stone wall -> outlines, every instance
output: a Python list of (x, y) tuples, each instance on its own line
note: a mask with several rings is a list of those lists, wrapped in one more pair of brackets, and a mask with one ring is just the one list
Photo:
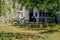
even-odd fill
[[(10, 18), (15, 18), (19, 17), (20, 14), (17, 12), (20, 11), (21, 5), (22, 4), (19, 4), (17, 0), (15, 3), (15, 8), (13, 8), (13, 4), (12, 0), (2, 0), (4, 1), (6, 6), (6, 11), (7, 9), (5, 16), (3, 17), (7, 20), (12, 19)], [(25, 13), (24, 11), (25, 19), (25, 20), (29, 20), (29, 12), (28, 9), (27, 11), (25, 7)]]
[[(20, 14), (18, 11), (21, 11), (20, 9), (22, 8), (25, 6), (21, 7), (21, 4), (18, 3), (18, 1), (15, 2), (15, 5), (13, 5), (14, 4), (12, 0), (1, 0), (4, 1), (5, 4), (5, 7), (6, 7), (5, 10), (8, 10), (6, 11), (5, 15), (2, 14), (3, 18), (5, 18), (5, 19), (3, 19), (3, 20), (5, 20), (5, 21), (9, 21), (10, 19), (19, 17)], [(25, 20), (29, 20), (29, 11), (28, 10), (26, 10), (26, 7), (23, 13), (24, 13)], [(14, 6), (14, 9), (13, 6)], [(0, 17), (1, 18), (1, 17)], [(2, 20), (2, 19), (1, 20)]]

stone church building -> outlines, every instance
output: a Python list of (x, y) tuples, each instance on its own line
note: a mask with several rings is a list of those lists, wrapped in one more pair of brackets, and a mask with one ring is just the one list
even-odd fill
[[(26, 18), (24, 20), (28, 21), (29, 22), (46, 22), (44, 23), (50, 22), (51, 17), (52, 13), (44, 13), (39, 11), (37, 7), (34, 7), (31, 13), (30, 14), (28, 10), (27, 12), (24, 6), (22, 11), (18, 11), (19, 15), (19, 18)], [(35, 20), (33, 19), (35, 18)], [(34, 15), (34, 18), (33, 17)]]

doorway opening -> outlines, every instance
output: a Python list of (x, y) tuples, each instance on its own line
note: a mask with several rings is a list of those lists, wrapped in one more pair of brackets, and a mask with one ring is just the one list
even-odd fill
[(36, 22), (36, 20), (37, 19), (33, 18), (33, 12), (32, 10), (29, 14), (29, 22)]

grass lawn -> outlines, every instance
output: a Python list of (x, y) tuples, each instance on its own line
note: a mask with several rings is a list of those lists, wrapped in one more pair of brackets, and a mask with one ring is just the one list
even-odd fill
[[(13, 26), (9, 24), (0, 24), (0, 40), (60, 40), (60, 26), (58, 25), (56, 25), (50, 28), (48, 27), (41, 29), (39, 27), (35, 28), (23, 27), (17, 26)], [(54, 31), (53, 33), (52, 29), (57, 30), (59, 31)]]

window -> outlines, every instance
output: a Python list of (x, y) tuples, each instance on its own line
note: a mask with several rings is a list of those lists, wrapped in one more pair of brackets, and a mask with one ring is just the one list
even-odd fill
[(46, 12), (46, 16), (47, 18), (47, 14)]
[(23, 13), (20, 13), (21, 17), (23, 17)]
[(41, 17), (41, 13), (39, 13), (40, 18)]
[(37, 12), (35, 12), (35, 16), (37, 17)]
[(45, 17), (45, 13), (43, 13), (43, 17)]
[(20, 16), (18, 17), (23, 18), (23, 12), (20, 12)]

